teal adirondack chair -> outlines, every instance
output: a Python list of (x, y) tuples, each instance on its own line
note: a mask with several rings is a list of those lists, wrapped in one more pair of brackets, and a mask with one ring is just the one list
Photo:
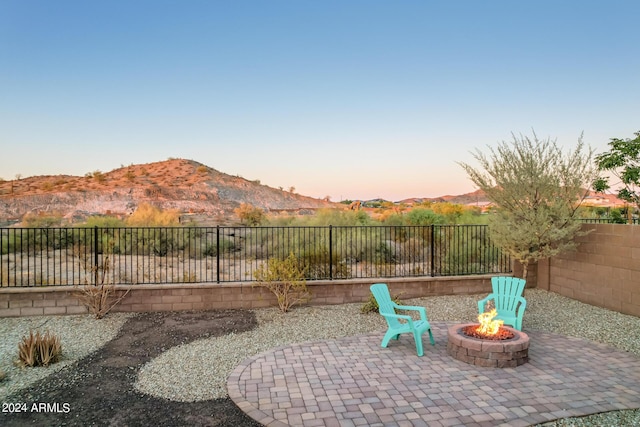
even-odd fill
[(488, 301), (493, 300), (497, 313), (496, 319), (503, 320), (504, 324), (510, 325), (517, 330), (522, 330), (522, 324), (524, 312), (526, 308), (526, 300), (523, 296), (526, 281), (520, 278), (501, 276), (492, 277), (492, 293), (478, 302), (478, 307), (479, 313), (485, 312), (485, 307)]
[[(388, 329), (383, 338), (381, 346), (386, 348), (389, 342), (392, 338), (398, 340), (401, 333), (412, 333), (414, 337), (418, 357), (424, 355), (423, 351), (422, 334), (428, 331), (431, 344), (435, 345), (430, 325), (427, 319), (426, 311), (425, 307), (397, 305), (391, 298), (386, 283), (379, 283), (371, 285), (370, 289), (378, 304), (379, 308), (379, 312), (385, 319), (388, 325)], [(418, 311), (420, 316), (420, 320), (415, 320), (409, 315), (400, 315), (396, 313), (396, 309), (414, 311)]]

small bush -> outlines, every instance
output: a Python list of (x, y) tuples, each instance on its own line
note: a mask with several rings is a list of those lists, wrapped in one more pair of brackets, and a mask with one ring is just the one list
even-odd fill
[(105, 182), (106, 178), (106, 177), (101, 171), (97, 170), (96, 169), (91, 175), (95, 181), (101, 183)]
[[(361, 308), (361, 313), (365, 314), (374, 313), (379, 313), (379, 306), (373, 294), (369, 294), (369, 299), (365, 302)], [(400, 304), (399, 294), (391, 298), (396, 304)]]
[(177, 210), (169, 210), (165, 211), (157, 207), (147, 203), (141, 203), (137, 208), (126, 220), (126, 225), (134, 227), (166, 227), (179, 225), (180, 212)]
[(242, 224), (249, 226), (258, 226), (265, 220), (266, 216), (264, 210), (246, 203), (242, 203), (238, 208), (234, 209), (234, 213), (238, 216)]
[(185, 283), (193, 283), (197, 282), (197, 277), (195, 273), (191, 273), (183, 272), (182, 281), (180, 282)]
[(96, 319), (101, 319), (128, 294), (129, 290), (125, 291), (116, 296), (116, 290), (114, 284), (104, 284), (94, 285), (86, 284), (73, 294), (80, 300), (80, 301)]
[(31, 330), (28, 337), (26, 335), (18, 345), (19, 357), (19, 361), (22, 365), (31, 367), (38, 366), (46, 366), (57, 362), (60, 358), (62, 350), (60, 340), (56, 335), (52, 334), (48, 331), (41, 335), (39, 331), (34, 334)]
[[(85, 275), (84, 280), (85, 285), (81, 287), (73, 293), (96, 319), (101, 319), (114, 307), (124, 299), (130, 290), (126, 290), (118, 295), (114, 284), (111, 272), (115, 269), (115, 260), (108, 255), (104, 256), (103, 264), (89, 268), (86, 267), (86, 260), (83, 260), (81, 255), (78, 255), (77, 259), (79, 270), (84, 270)], [(95, 280), (95, 284), (90, 284), (92, 280)], [(82, 253), (79, 249), (78, 254)]]
[(219, 248), (214, 244), (209, 244), (204, 248), (203, 253), (204, 256), (215, 257), (220, 253), (221, 254), (226, 253), (230, 253), (236, 250), (235, 243), (231, 240), (222, 238), (220, 242)]
[(306, 269), (301, 264), (294, 254), (292, 252), (286, 259), (282, 260), (271, 258), (267, 264), (260, 265), (253, 275), (258, 282), (256, 286), (261, 286), (265, 287), (275, 295), (281, 312), (285, 313), (295, 304), (306, 302), (311, 299), (311, 294), (306, 285), (305, 279)]

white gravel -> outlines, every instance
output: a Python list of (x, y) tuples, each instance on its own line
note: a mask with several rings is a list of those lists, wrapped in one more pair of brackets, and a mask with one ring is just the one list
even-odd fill
[[(0, 400), (12, 393), (71, 364), (98, 349), (114, 337), (131, 314), (119, 313), (114, 313), (101, 320), (95, 319), (92, 315), (48, 316), (9, 318), (0, 318), (0, 371), (4, 372), (6, 376), (5, 380), (0, 382)], [(59, 337), (62, 345), (62, 356), (60, 361), (47, 367), (36, 367), (30, 368), (22, 367), (17, 363), (18, 357), (18, 345), (22, 340), (24, 336), (28, 336), (30, 331), (43, 333), (48, 330)]]
[[(284, 315), (275, 308), (254, 310), (259, 327), (247, 332), (200, 340), (172, 348), (149, 362), (140, 370), (135, 387), (140, 392), (176, 401), (196, 401), (227, 397), (226, 378), (242, 360), (275, 347), (302, 341), (336, 338), (384, 330), (384, 319), (376, 314), (360, 315), (361, 303), (326, 306), (299, 307)], [(0, 398), (5, 396), (67, 365), (100, 347), (115, 335), (128, 316), (116, 312), (99, 321), (87, 316), (16, 318), (0, 319), (0, 368), (7, 372), (8, 379), (0, 383)], [(524, 328), (559, 333), (605, 343), (640, 356), (640, 318), (595, 307), (538, 289), (529, 289), (524, 292), (528, 303)], [(48, 368), (24, 369), (15, 367), (12, 362), (17, 356), (17, 342), (31, 329), (48, 329), (62, 337), (64, 360)], [(477, 318), (477, 302), (482, 295), (428, 297), (402, 301), (407, 304), (426, 306), (430, 321), (471, 322)], [(545, 424), (547, 426), (640, 425), (640, 410), (614, 412), (579, 418), (561, 420)]]
[[(275, 347), (297, 342), (322, 339), (330, 339), (384, 330), (386, 326), (383, 318), (376, 314), (364, 316), (360, 314), (361, 304), (342, 304), (344, 305), (299, 307), (284, 315), (274, 308), (254, 310), (259, 325), (256, 329), (243, 333), (205, 339), (172, 348), (145, 365), (139, 373), (136, 388), (141, 392), (177, 401), (195, 401), (226, 397), (226, 379), (231, 372), (242, 360)], [(526, 291), (527, 307), (525, 318), (525, 328), (543, 330), (607, 343), (620, 349), (632, 352), (640, 356), (640, 318), (594, 307), (541, 290), (532, 289)], [(477, 317), (478, 295), (433, 297), (405, 300), (407, 304), (425, 306), (430, 321), (473, 322)]]

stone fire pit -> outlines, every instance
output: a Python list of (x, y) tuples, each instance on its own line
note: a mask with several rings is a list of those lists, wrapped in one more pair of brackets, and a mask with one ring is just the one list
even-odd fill
[(476, 325), (471, 323), (451, 326), (448, 330), (447, 353), (456, 359), (472, 365), (484, 367), (494, 367), (501, 368), (518, 366), (528, 362), (528, 358), (529, 338), (527, 334), (509, 327), (501, 326), (514, 334), (513, 338), (502, 340), (481, 339), (468, 336), (464, 334), (463, 329), (466, 327)]

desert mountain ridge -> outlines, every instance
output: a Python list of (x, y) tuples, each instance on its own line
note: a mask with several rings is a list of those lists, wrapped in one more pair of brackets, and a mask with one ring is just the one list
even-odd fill
[(183, 159), (171, 159), (152, 163), (125, 166), (105, 173), (98, 171), (87, 174), (83, 177), (69, 175), (37, 176), (8, 181), (0, 181), (0, 223), (17, 222), (26, 214), (60, 214), (70, 222), (78, 222), (91, 215), (106, 215), (125, 216), (131, 214), (141, 203), (148, 203), (164, 209), (178, 210), (182, 214), (209, 218), (209, 223), (222, 223), (224, 219), (233, 216), (234, 209), (245, 203), (261, 208), (268, 212), (311, 212), (321, 208), (344, 207), (344, 205), (297, 194), (293, 192), (274, 188), (237, 176), (229, 175), (195, 161)]
[[(166, 210), (177, 210), (201, 224), (223, 224), (234, 216), (234, 210), (244, 203), (260, 208), (270, 213), (290, 213), (307, 214), (323, 208), (349, 209), (345, 204), (318, 199), (263, 185), (257, 180), (252, 181), (238, 176), (232, 176), (192, 160), (180, 159), (171, 159), (152, 163), (124, 166), (109, 172), (94, 171), (82, 177), (69, 175), (52, 175), (35, 176), (8, 181), (0, 180), (0, 226), (19, 222), (26, 215), (61, 215), (70, 223), (82, 221), (91, 215), (111, 215), (124, 217), (134, 212), (140, 204), (148, 203)], [(448, 195), (432, 198), (411, 198), (394, 202), (412, 206), (426, 201), (437, 202), (447, 202), (468, 205), (484, 206), (488, 204), (487, 196), (480, 189), (470, 193), (459, 195)], [(613, 206), (621, 203), (615, 197), (593, 194), (592, 205)], [(372, 202), (386, 202), (386, 200), (376, 199), (372, 201), (361, 200), (363, 207)]]

